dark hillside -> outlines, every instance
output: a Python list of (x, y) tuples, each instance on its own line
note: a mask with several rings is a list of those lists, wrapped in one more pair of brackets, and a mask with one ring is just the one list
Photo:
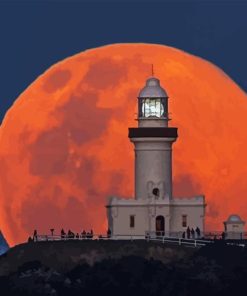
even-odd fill
[(6, 255), (0, 257), (0, 268), (2, 276), (0, 276), (0, 296), (44, 295), (63, 296), (91, 295), (124, 296), (140, 295), (145, 296), (155, 295), (172, 296), (198, 296), (241, 295), (247, 280), (247, 252), (246, 248), (225, 245), (224, 242), (217, 242), (199, 249), (140, 241), (68, 241), (60, 242), (31, 243), (17, 246), (9, 251)]
[(19, 266), (27, 262), (34, 261), (38, 261), (48, 267), (64, 272), (68, 271), (79, 264), (86, 263), (92, 265), (96, 262), (102, 261), (103, 259), (118, 258), (125, 256), (139, 256), (148, 259), (152, 258), (159, 260), (164, 263), (166, 263), (189, 256), (194, 252), (194, 248), (185, 248), (180, 246), (164, 245), (159, 243), (142, 241), (111, 241), (113, 240), (105, 241), (90, 240), (82, 241), (72, 240), (70, 241), (62, 241), (30, 243), (19, 245), (11, 249), (4, 255), (0, 257), (0, 276), (9, 274), (9, 273), (17, 270)]

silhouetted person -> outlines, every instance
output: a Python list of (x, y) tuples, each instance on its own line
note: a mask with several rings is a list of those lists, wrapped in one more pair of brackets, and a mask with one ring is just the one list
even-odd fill
[(37, 241), (38, 239), (37, 231), (35, 228), (33, 235), (33, 241)]
[(90, 238), (93, 239), (93, 230), (91, 228), (90, 234)]
[(79, 239), (79, 233), (76, 234), (76, 239)]
[(81, 236), (84, 240), (86, 237), (86, 231), (84, 229), (81, 235)]
[(63, 228), (61, 231), (61, 239), (64, 239), (66, 235), (65, 231), (64, 230)]
[(70, 230), (68, 230), (68, 238), (70, 239), (74, 238), (74, 233)]
[(225, 240), (225, 237), (226, 235), (224, 231), (222, 233), (222, 240)]
[(185, 239), (185, 230), (182, 234), (182, 238)]
[(107, 233), (107, 237), (110, 238), (111, 236), (111, 232), (110, 228), (108, 228)]
[(54, 229), (50, 229), (51, 233), (52, 238), (54, 234)]
[(190, 239), (191, 232), (189, 227), (188, 226), (186, 231), (187, 233), (187, 238)]
[(30, 236), (29, 235), (28, 242), (28, 243), (32, 243), (33, 241), (32, 237)]
[(201, 232), (198, 226), (195, 231), (196, 231), (197, 237), (198, 239), (201, 235)]
[(192, 227), (191, 232), (192, 239), (195, 239), (195, 232), (193, 228)]

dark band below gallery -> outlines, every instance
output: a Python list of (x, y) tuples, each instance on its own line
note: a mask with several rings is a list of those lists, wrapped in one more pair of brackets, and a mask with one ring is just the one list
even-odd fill
[(177, 133), (177, 128), (171, 127), (141, 127), (137, 128), (129, 128), (129, 138), (133, 138), (152, 137), (156, 137), (173, 138), (177, 138), (178, 134)]

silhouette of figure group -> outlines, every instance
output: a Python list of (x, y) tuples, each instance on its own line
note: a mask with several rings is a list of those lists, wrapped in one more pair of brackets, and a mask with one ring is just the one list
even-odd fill
[(81, 233), (81, 238), (84, 239), (92, 239), (94, 235), (93, 232), (92, 228), (90, 232), (86, 232), (84, 229)]
[[(61, 229), (60, 236), (59, 235), (54, 235), (54, 233), (55, 229), (53, 227), (51, 230), (50, 228), (51, 234), (52, 235), (39, 235), (38, 237), (38, 233), (36, 229), (34, 230), (32, 238), (31, 235), (28, 239), (28, 242), (35, 242), (39, 240), (55, 240), (59, 239), (59, 237), (62, 239), (60, 240), (78, 239), (76, 240), (83, 239), (93, 239), (95, 235), (94, 234), (93, 229), (87, 232), (84, 230), (80, 233), (75, 233), (69, 229), (67, 233), (65, 231), (63, 228)], [(99, 235), (98, 238), (110, 238), (111, 236), (111, 231), (108, 227), (107, 233), (106, 231), (106, 236)]]
[(66, 232), (64, 230), (63, 228), (61, 231), (61, 239), (92, 239), (94, 235), (92, 229), (88, 232), (87, 232), (84, 230), (83, 230), (80, 235), (78, 232), (76, 234), (69, 229), (67, 235)]
[(186, 230), (186, 231), (183, 232), (182, 237), (183, 238), (185, 239), (187, 236), (187, 239), (191, 239), (200, 238), (201, 236), (201, 232), (199, 228), (200, 227), (196, 227), (195, 231), (194, 228), (191, 228), (190, 230), (189, 225)]

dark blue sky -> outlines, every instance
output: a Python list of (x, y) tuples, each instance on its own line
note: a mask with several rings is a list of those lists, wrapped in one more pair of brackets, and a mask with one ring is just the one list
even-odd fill
[(51, 65), (64, 58), (87, 49), (107, 44), (123, 42), (142, 42), (163, 44), (176, 47), (211, 61), (220, 67), (246, 91), (247, 83), (247, 0), (237, 1), (230, 0), (206, 1), (173, 1), (143, 0), (125, 1), (121, 0), (109, 1), (104, 0), (78, 1), (40, 1), (36, 0), (22, 1), (0, 0), (0, 122), (8, 108), (22, 91), (43, 72)]

